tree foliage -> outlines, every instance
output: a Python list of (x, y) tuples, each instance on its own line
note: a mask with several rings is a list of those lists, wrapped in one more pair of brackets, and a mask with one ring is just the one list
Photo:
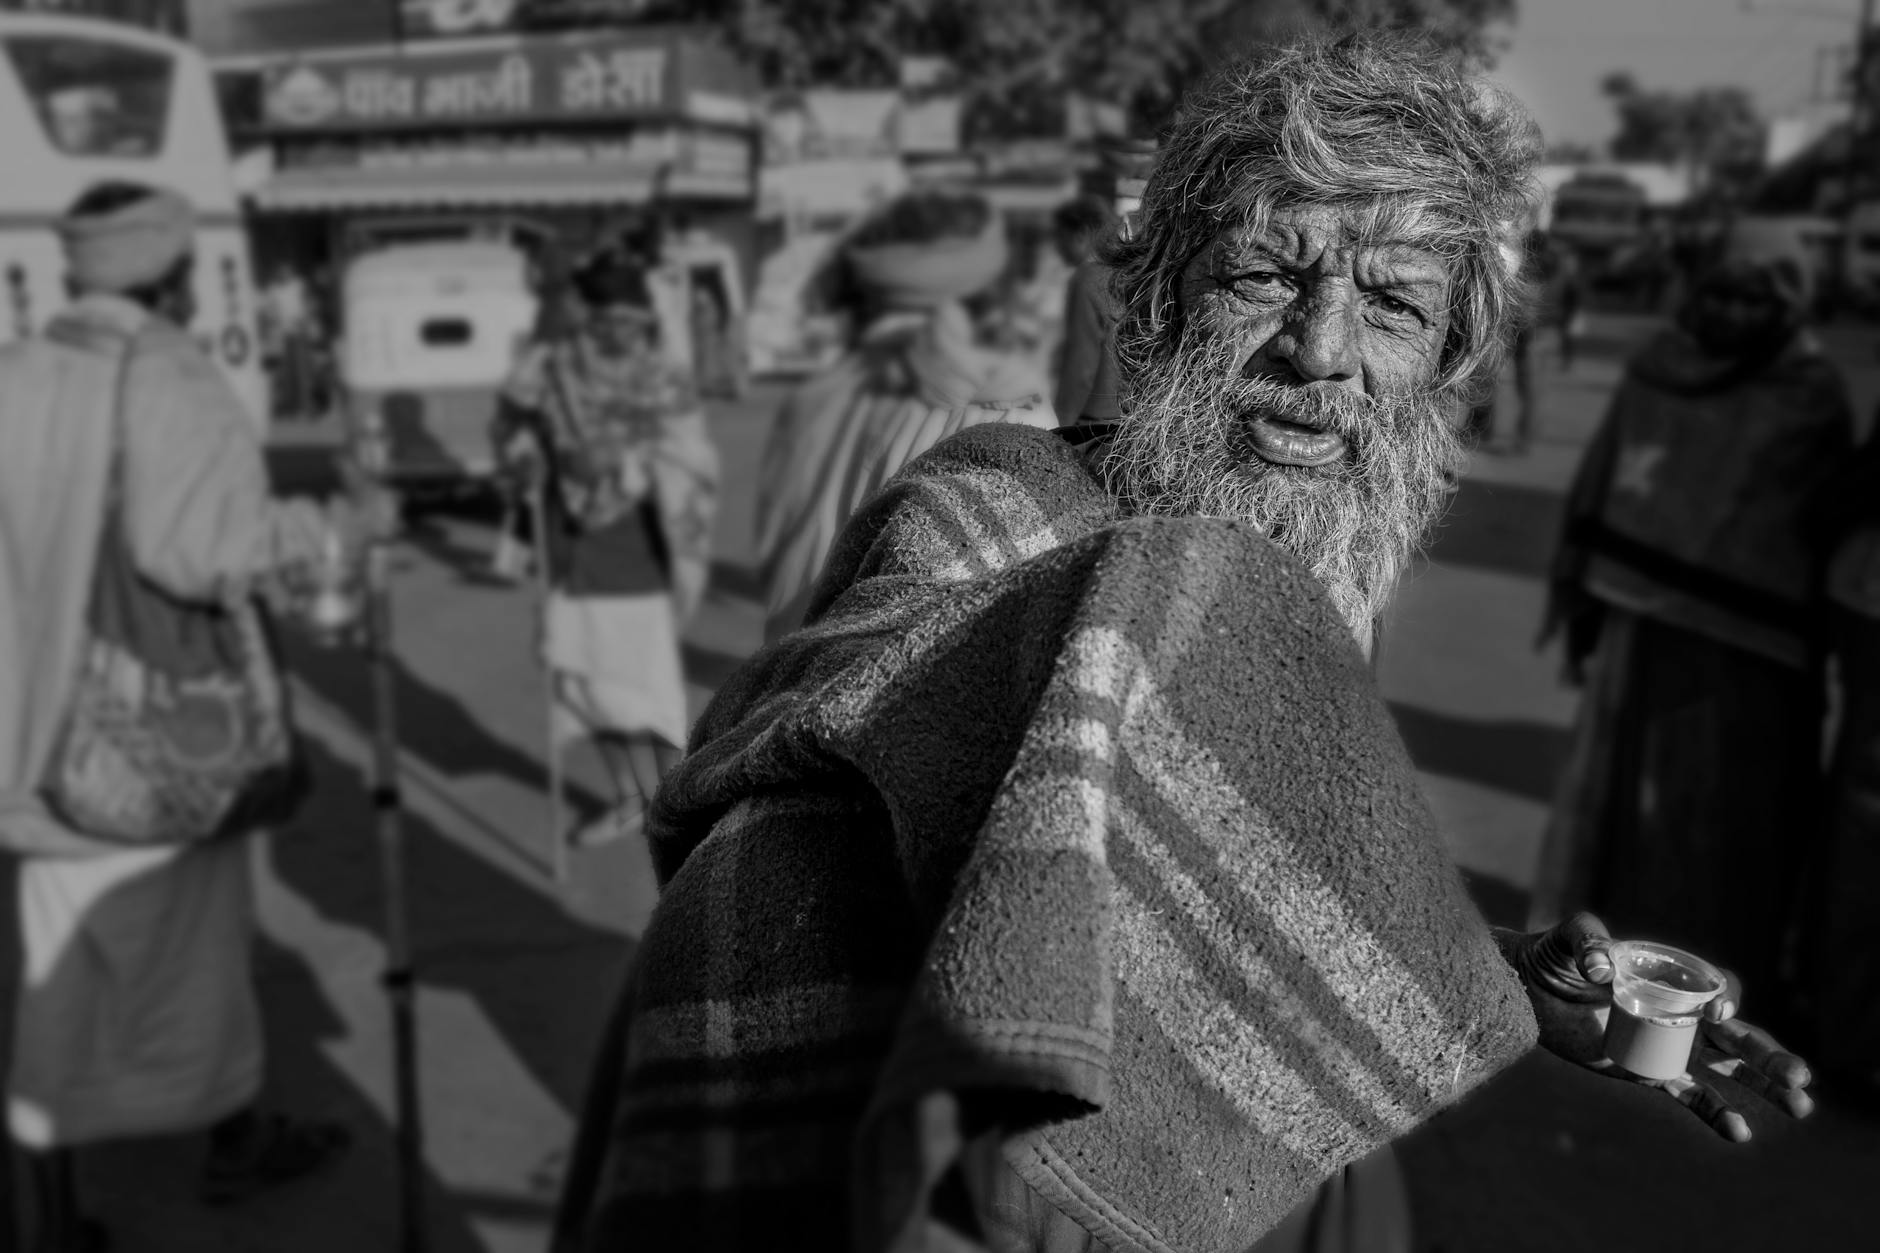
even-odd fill
[(1760, 167), (1766, 128), (1747, 89), (1734, 86), (1711, 86), (1687, 91), (1646, 90), (1629, 72), (1608, 73), (1600, 87), (1618, 112), (1619, 130), (1608, 146), (1614, 159), (1676, 163), (1693, 167), (1706, 182), (1730, 181)]
[(1492, 58), (1491, 26), (1512, 16), (1514, 0), (1097, 0), (694, 0), (682, 6), (690, 18), (719, 26), (771, 86), (887, 87), (896, 85), (901, 57), (908, 54), (944, 56), (956, 70), (952, 87), (964, 94), (969, 131), (988, 136), (1046, 133), (1054, 128), (1066, 89), (1123, 105), (1139, 133), (1152, 133), (1168, 118), (1184, 90), (1227, 55), (1300, 27), (1419, 27), (1482, 63)]

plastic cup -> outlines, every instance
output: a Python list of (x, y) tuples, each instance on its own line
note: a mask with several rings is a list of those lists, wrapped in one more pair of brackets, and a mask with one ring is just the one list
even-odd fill
[(1622, 1068), (1641, 1077), (1663, 1080), (1674, 1079), (1686, 1073), (1704, 1007), (1725, 989), (1725, 977), (1715, 966), (1686, 951), (1649, 941), (1621, 941), (1611, 945), (1613, 1003), (1604, 1040), (1605, 1056)]

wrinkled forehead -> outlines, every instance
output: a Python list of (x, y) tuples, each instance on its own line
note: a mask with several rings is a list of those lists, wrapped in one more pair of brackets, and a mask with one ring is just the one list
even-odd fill
[(1218, 224), (1200, 253), (1191, 260), (1189, 269), (1217, 279), (1260, 263), (1335, 271), (1363, 270), (1373, 282), (1410, 282), (1447, 287), (1463, 251), (1456, 233), (1430, 213), (1382, 198), (1352, 204), (1282, 206), (1255, 209), (1244, 217)]

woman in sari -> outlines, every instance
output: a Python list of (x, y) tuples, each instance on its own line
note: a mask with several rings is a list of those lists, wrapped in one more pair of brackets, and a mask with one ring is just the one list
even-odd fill
[(612, 776), (618, 803), (569, 833), (577, 847), (605, 843), (636, 831), (659, 781), (681, 753), (689, 723), (678, 628), (697, 606), (707, 578), (719, 467), (689, 375), (661, 352), (658, 320), (645, 269), (619, 253), (602, 253), (572, 276), (584, 318), (564, 336), (535, 346), (523, 358), (506, 387), (494, 435), (509, 470), (544, 492), (551, 591), (544, 608), (543, 645), (566, 730), (592, 737)]
[(1845, 383), (1805, 326), (1811, 269), (1798, 241), (1774, 228), (1739, 224), (1677, 321), (1633, 358), (1571, 490), (1544, 635), (1565, 632), (1568, 674), (1586, 685), (1576, 732), (1543, 852), (1532, 917), (1553, 922), (1579, 908), (1593, 909), (1623, 934), (1663, 940), (1714, 956), (1766, 996), (1784, 988), (1820, 781), (1823, 550), (1805, 523), (1810, 506), (1853, 445)]

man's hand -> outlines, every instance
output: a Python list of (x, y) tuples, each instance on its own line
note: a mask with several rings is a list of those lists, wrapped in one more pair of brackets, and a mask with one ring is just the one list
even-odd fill
[(1611, 1005), (1612, 964), (1608, 951), (1612, 940), (1603, 923), (1588, 913), (1577, 914), (1546, 932), (1522, 933), (1495, 929), (1496, 941), (1525, 984), (1539, 1024), (1541, 1045), (1557, 1055), (1606, 1076), (1665, 1091), (1728, 1140), (1739, 1143), (1751, 1139), (1750, 1125), (1714, 1082), (1720, 1076), (1799, 1119), (1815, 1107), (1806, 1089), (1812, 1077), (1805, 1062), (1782, 1048), (1767, 1032), (1734, 1018), (1742, 998), (1739, 980), (1729, 973), (1725, 990), (1706, 1006), (1689, 1072), (1674, 1080), (1650, 1080), (1629, 1074), (1604, 1057), (1603, 1036)]
[(350, 550), (362, 550), (370, 544), (396, 538), (402, 526), (402, 503), (396, 491), (371, 475), (350, 458), (341, 458), (338, 462), (341, 492), (328, 503), (329, 519)]
[(506, 490), (517, 497), (524, 498), (534, 495), (542, 489), (547, 477), (546, 459), (538, 442), (532, 435), (525, 432), (516, 435), (498, 451), (498, 473)]

